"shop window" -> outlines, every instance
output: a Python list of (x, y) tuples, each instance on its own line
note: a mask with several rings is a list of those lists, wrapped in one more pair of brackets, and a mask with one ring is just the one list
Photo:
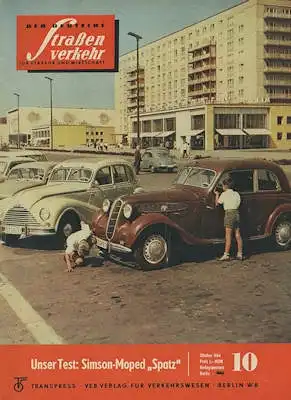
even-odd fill
[(282, 140), (282, 136), (283, 136), (282, 132), (277, 132), (277, 140)]

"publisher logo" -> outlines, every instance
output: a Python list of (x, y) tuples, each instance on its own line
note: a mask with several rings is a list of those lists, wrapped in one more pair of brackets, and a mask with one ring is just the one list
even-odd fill
[(16, 381), (13, 387), (15, 392), (21, 392), (25, 389), (24, 388), (23, 382), (27, 381), (28, 378), (26, 377), (14, 377), (14, 378)]

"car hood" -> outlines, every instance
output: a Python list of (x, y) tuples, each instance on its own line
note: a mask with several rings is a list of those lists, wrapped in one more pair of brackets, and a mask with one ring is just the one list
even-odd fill
[(32, 207), (35, 203), (43, 199), (51, 197), (67, 195), (73, 193), (82, 192), (88, 190), (88, 183), (74, 183), (72, 182), (68, 183), (64, 183), (62, 182), (60, 183), (40, 186), (35, 188), (31, 188), (23, 190), (12, 197), (12, 204), (20, 204), (28, 208)]
[(27, 181), (23, 180), (21, 181), (11, 180), (7, 180), (1, 184), (0, 187), (0, 199), (4, 199), (5, 198), (10, 197), (23, 190), (26, 189), (34, 187), (41, 186), (45, 184), (45, 182), (41, 181), (31, 181), (27, 180)]
[(166, 190), (145, 192), (134, 194), (129, 196), (125, 196), (123, 199), (127, 202), (131, 204), (151, 203), (166, 202), (164, 203), (176, 202), (174, 203), (181, 202), (186, 202), (200, 199), (199, 193), (195, 191), (185, 187), (173, 187)]

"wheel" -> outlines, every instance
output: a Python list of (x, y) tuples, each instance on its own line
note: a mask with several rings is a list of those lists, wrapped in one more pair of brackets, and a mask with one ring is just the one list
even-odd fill
[(68, 213), (63, 216), (59, 224), (57, 234), (58, 241), (63, 248), (65, 245), (66, 239), (73, 233), (81, 229), (80, 221), (77, 215), (70, 213)]
[(156, 172), (156, 168), (154, 166), (150, 166), (150, 169), (152, 173), (155, 173)]
[(170, 265), (171, 251), (170, 235), (164, 233), (158, 232), (149, 232), (142, 237), (139, 241), (134, 252), (135, 260), (138, 266), (145, 271), (157, 269), (166, 267)]
[(287, 250), (290, 248), (291, 242), (291, 219), (280, 218), (280, 219), (276, 225), (274, 230), (273, 237), (275, 244), (276, 247), (280, 250)]
[(177, 167), (172, 167), (174, 168), (168, 168), (168, 172), (171, 173), (176, 173), (177, 171)]

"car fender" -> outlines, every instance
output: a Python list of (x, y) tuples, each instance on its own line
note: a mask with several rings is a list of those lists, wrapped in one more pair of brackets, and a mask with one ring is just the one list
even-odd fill
[[(42, 225), (47, 222), (53, 227), (57, 230), (60, 221), (63, 216), (68, 212), (74, 212), (80, 219), (87, 223), (91, 223), (92, 216), (96, 210), (96, 208), (94, 205), (77, 200), (66, 198), (59, 197), (55, 198), (52, 198), (48, 203), (47, 199), (43, 199), (38, 202), (34, 204), (30, 211), (36, 220)], [(46, 221), (42, 221), (39, 214), (41, 208), (47, 208), (51, 213), (50, 218)]]
[(275, 225), (278, 219), (282, 214), (289, 213), (291, 214), (291, 204), (283, 204), (279, 206), (272, 212), (272, 213), (269, 218), (266, 225), (265, 232), (266, 235), (271, 235), (273, 231)]
[(133, 247), (134, 245), (141, 236), (145, 230), (152, 227), (156, 225), (163, 225), (175, 230), (182, 239), (186, 242), (192, 242), (187, 239), (187, 233), (185, 232), (176, 224), (169, 218), (165, 215), (156, 213), (147, 213), (149, 214), (144, 214), (140, 216), (130, 223), (125, 225), (126, 238), (126, 242), (129, 247)]

